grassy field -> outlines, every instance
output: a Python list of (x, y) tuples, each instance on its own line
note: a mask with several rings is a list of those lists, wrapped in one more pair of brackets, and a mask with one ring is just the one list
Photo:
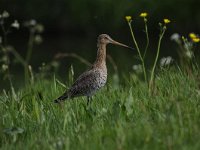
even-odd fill
[(196, 78), (198, 73), (193, 77), (189, 77), (180, 71), (174, 69), (170, 71), (160, 71), (156, 77), (156, 89), (153, 96), (148, 95), (148, 89), (143, 82), (139, 81), (132, 75), (127, 75), (124, 83), (118, 83), (111, 75), (107, 86), (97, 93), (93, 98), (92, 104), (88, 107), (86, 104), (86, 98), (83, 97), (65, 102), (62, 108), (51, 101), (61, 94), (65, 89), (53, 76), (51, 80), (40, 79), (24, 89), (17, 91), (13, 89), (9, 92), (2, 92), (0, 96), (0, 145), (1, 149), (76, 149), (144, 149), (167, 149), (200, 150), (200, 83)]

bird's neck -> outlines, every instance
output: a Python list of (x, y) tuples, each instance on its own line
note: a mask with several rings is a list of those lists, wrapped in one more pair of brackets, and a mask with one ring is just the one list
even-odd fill
[(94, 64), (94, 67), (106, 67), (106, 44), (99, 44), (98, 42), (97, 46), (98, 48), (96, 60)]

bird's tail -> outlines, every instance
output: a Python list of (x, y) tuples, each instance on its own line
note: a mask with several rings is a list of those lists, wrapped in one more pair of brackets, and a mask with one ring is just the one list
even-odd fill
[(64, 93), (63, 95), (54, 100), (54, 103), (59, 103), (65, 100), (66, 99), (70, 98), (69, 97), (67, 93)]

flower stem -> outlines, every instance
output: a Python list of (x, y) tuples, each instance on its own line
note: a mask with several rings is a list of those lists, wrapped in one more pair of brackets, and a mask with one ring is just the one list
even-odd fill
[(5, 63), (7, 66), (8, 67), (6, 73), (11, 86), (12, 88), (12, 83), (10, 71), (10, 58), (7, 47), (8, 45), (7, 46), (7, 41), (8, 29), (7, 31), (4, 25), (4, 19), (1, 20), (2, 24), (1, 22), (1, 28), (3, 35), (3, 41), (1, 45), (1, 50), (3, 51), (5, 58), (6, 58)]
[(154, 83), (155, 69), (158, 59), (160, 51), (161, 42), (163, 37), (166, 30), (166, 26), (164, 26), (161, 30), (161, 32), (159, 38), (157, 50), (156, 57), (154, 62), (153, 67), (151, 71), (151, 74), (149, 84), (149, 92), (152, 93), (150, 92), (154, 90), (151, 88), (154, 88)]
[(128, 23), (130, 30), (133, 41), (135, 45), (140, 59), (142, 64), (142, 67), (144, 75), (145, 82), (148, 84), (147, 80), (146, 71), (146, 70), (143, 57), (142, 56), (139, 48), (136, 40), (134, 34), (133, 30), (131, 26), (131, 22), (128, 22)]
[(30, 32), (28, 44), (28, 49), (25, 61), (26, 63), (24, 70), (25, 80), (25, 84), (27, 84), (29, 80), (28, 66), (29, 64), (32, 53), (33, 48), (34, 36), (34, 30), (30, 29)]
[(147, 20), (145, 20), (147, 18), (144, 18), (145, 28), (146, 40), (146, 45), (143, 57), (143, 59), (145, 59), (146, 53), (149, 46), (149, 38), (148, 31)]

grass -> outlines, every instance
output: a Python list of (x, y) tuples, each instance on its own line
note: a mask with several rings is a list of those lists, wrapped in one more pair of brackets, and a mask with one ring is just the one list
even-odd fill
[(62, 108), (52, 102), (52, 100), (61, 94), (64, 90), (63, 86), (57, 82), (54, 77), (50, 80), (44, 79), (38, 80), (33, 84), (17, 92), (13, 89), (9, 92), (3, 92), (0, 96), (0, 146), (2, 150), (7, 149), (99, 149), (186, 149), (200, 149), (200, 100), (200, 94), (199, 83), (194, 77), (189, 77), (180, 71), (173, 69), (167, 71), (163, 70), (158, 73), (155, 79), (156, 85), (156, 89), (153, 95), (149, 96), (148, 89), (145, 83), (135, 79), (132, 74), (126, 77), (126, 81), (122, 84), (117, 84), (111, 77), (107, 86), (97, 93), (94, 97), (90, 107), (86, 107), (86, 98), (82, 97), (65, 102)]

